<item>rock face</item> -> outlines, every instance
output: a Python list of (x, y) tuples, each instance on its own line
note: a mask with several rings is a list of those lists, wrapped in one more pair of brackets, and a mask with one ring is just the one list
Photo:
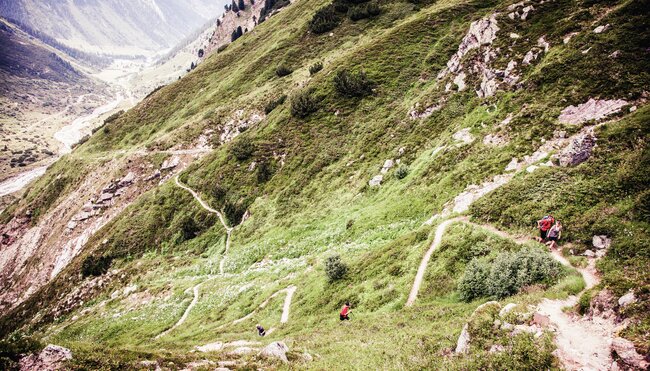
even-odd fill
[(20, 360), (20, 370), (28, 371), (43, 370), (58, 370), (63, 368), (63, 363), (68, 360), (72, 359), (72, 353), (69, 349), (59, 346), (50, 344), (46, 347), (38, 354), (33, 354), (25, 357)]
[(614, 113), (619, 112), (622, 107), (629, 103), (624, 100), (595, 100), (592, 98), (585, 103), (575, 106), (568, 106), (562, 111), (558, 119), (562, 123), (576, 125), (592, 120), (600, 120)]
[(612, 351), (616, 353), (624, 364), (635, 369), (646, 370), (650, 365), (650, 363), (645, 360), (644, 357), (637, 353), (633, 343), (630, 341), (619, 337), (615, 337), (612, 342)]
[(441, 71), (438, 76), (439, 79), (447, 75), (449, 72), (454, 73), (458, 73), (461, 68), (461, 60), (468, 52), (483, 45), (488, 45), (492, 43), (496, 37), (496, 32), (500, 29), (497, 25), (496, 16), (494, 13), (491, 17), (482, 19), (471, 23), (469, 30), (465, 37), (462, 40), (457, 51), (447, 63), (447, 68)]
[(285, 363), (289, 363), (286, 354), (289, 350), (288, 346), (282, 341), (278, 341), (270, 344), (261, 350), (259, 354), (262, 357), (270, 359), (276, 359), (280, 360)]
[(585, 131), (572, 140), (568, 147), (561, 151), (558, 157), (560, 166), (566, 167), (571, 166), (575, 166), (587, 160), (591, 155), (596, 142), (596, 138), (592, 129)]

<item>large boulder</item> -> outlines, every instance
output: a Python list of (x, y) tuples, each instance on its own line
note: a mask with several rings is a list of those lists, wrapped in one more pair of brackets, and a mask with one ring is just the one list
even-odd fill
[(280, 341), (277, 341), (270, 344), (261, 350), (259, 354), (262, 357), (269, 359), (276, 359), (281, 361), (285, 363), (289, 363), (286, 354), (289, 350), (288, 346), (284, 342)]
[(62, 369), (65, 361), (72, 359), (72, 353), (69, 349), (59, 346), (50, 344), (39, 353), (30, 355), (22, 358), (19, 363), (21, 371), (38, 371), (42, 370), (45, 371)]
[(628, 103), (624, 100), (598, 100), (590, 99), (585, 103), (575, 106), (568, 106), (562, 111), (558, 119), (562, 123), (576, 125), (593, 120), (600, 120), (618, 111)]
[(631, 288), (626, 294), (622, 296), (618, 299), (618, 303), (620, 307), (625, 307), (636, 302), (637, 300), (635, 296), (634, 292)]
[(600, 249), (606, 249), (610, 247), (611, 243), (611, 238), (605, 235), (594, 235), (592, 239), (592, 244), (595, 248)]
[(457, 341), (457, 344), (455, 350), (456, 353), (467, 353), (469, 350), (470, 341), (470, 337), (467, 324), (465, 324)]
[(586, 130), (575, 137), (567, 147), (559, 153), (558, 157), (560, 166), (566, 167), (571, 166), (575, 166), (587, 160), (591, 155), (596, 142), (596, 138), (592, 130)]

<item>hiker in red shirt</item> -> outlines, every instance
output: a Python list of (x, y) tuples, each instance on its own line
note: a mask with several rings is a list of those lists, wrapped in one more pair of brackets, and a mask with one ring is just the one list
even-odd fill
[(540, 242), (545, 242), (547, 238), (548, 231), (550, 230), (553, 225), (555, 221), (554, 217), (550, 215), (548, 215), (537, 221), (537, 225), (540, 231), (540, 238), (537, 240)]
[(350, 307), (350, 303), (348, 302), (346, 302), (342, 308), (340, 314), (340, 319), (341, 321), (345, 320), (349, 320)]

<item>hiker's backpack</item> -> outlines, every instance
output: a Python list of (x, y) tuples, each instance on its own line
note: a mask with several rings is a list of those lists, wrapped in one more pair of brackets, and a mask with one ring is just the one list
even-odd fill
[(554, 217), (551, 215), (547, 215), (542, 218), (542, 220), (539, 226), (543, 229), (541, 230), (547, 230), (551, 228), (555, 221)]

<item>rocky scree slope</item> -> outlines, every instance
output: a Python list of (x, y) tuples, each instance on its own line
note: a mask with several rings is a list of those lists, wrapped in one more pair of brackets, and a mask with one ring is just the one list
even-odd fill
[[(196, 366), (210, 364), (255, 367), (274, 363), (260, 354), (254, 329), (256, 322), (276, 330), (261, 342), (283, 341), (290, 366), (310, 368), (549, 368), (560, 366), (552, 330), (515, 333), (495, 324), (494, 304), (472, 313), (490, 297), (460, 301), (458, 283), (474, 258), (495, 266), (502, 254), (523, 249), (513, 241), (475, 226), (451, 224), (430, 258), (413, 305), (404, 309), (415, 275), (440, 223), (458, 214), (513, 234), (532, 235), (536, 219), (551, 212), (565, 224), (561, 253), (579, 267), (589, 255), (601, 254), (597, 267), (601, 282), (581, 295), (572, 315), (590, 314), (592, 305), (612, 312), (626, 346), (615, 349), (611, 367), (639, 367), (648, 350), (648, 192), (647, 19), (643, 2), (553, 1), (500, 2), (496, 1), (378, 1), (379, 14), (367, 12), (366, 4), (345, 3), (346, 13), (322, 0), (303, 0), (293, 3), (207, 60), (178, 82), (162, 88), (106, 126), (52, 167), (22, 198), (3, 213), (2, 222), (15, 236), (3, 242), (1, 253), (15, 250), (37, 231), (64, 230), (72, 217), (83, 212), (84, 204), (133, 173), (133, 182), (122, 195), (107, 198), (119, 208), (101, 208), (92, 218), (107, 218), (97, 228), (77, 223), (70, 233), (87, 233), (87, 238), (73, 250), (63, 248), (71, 238), (57, 232), (36, 245), (48, 253), (27, 253), (7, 281), (29, 295), (8, 300), (0, 325), (5, 341), (19, 344), (26, 339), (68, 347), (74, 355), (68, 364), (77, 367)], [(585, 285), (580, 275), (567, 267), (560, 275), (517, 290), (499, 301), (518, 304), (508, 322), (518, 326), (530, 326), (536, 303), (580, 293)], [(236, 225), (225, 264), (221, 265), (227, 232), (214, 214), (202, 209), (187, 191), (169, 181), (174, 174), (212, 208), (221, 211), (230, 225)], [(29, 290), (31, 274), (63, 251), (72, 251), (60, 269)], [(338, 254), (349, 269), (343, 279), (330, 281), (324, 272), (324, 260)], [(290, 321), (281, 323), (282, 300), (276, 298), (261, 306), (273, 294), (295, 285)], [(352, 322), (339, 326), (336, 314), (346, 299), (353, 303)], [(456, 353), (456, 340), (467, 322), (472, 341), (466, 352)], [(330, 30), (316, 33), (313, 17), (322, 17)], [(216, 343), (238, 345), (210, 347), (210, 352), (191, 352), (198, 347)], [(308, 68), (320, 62), (324, 67), (312, 74)], [(182, 325), (155, 339), (183, 318)], [(631, 292), (634, 301), (620, 300)], [(542, 245), (525, 247), (543, 252)]]

